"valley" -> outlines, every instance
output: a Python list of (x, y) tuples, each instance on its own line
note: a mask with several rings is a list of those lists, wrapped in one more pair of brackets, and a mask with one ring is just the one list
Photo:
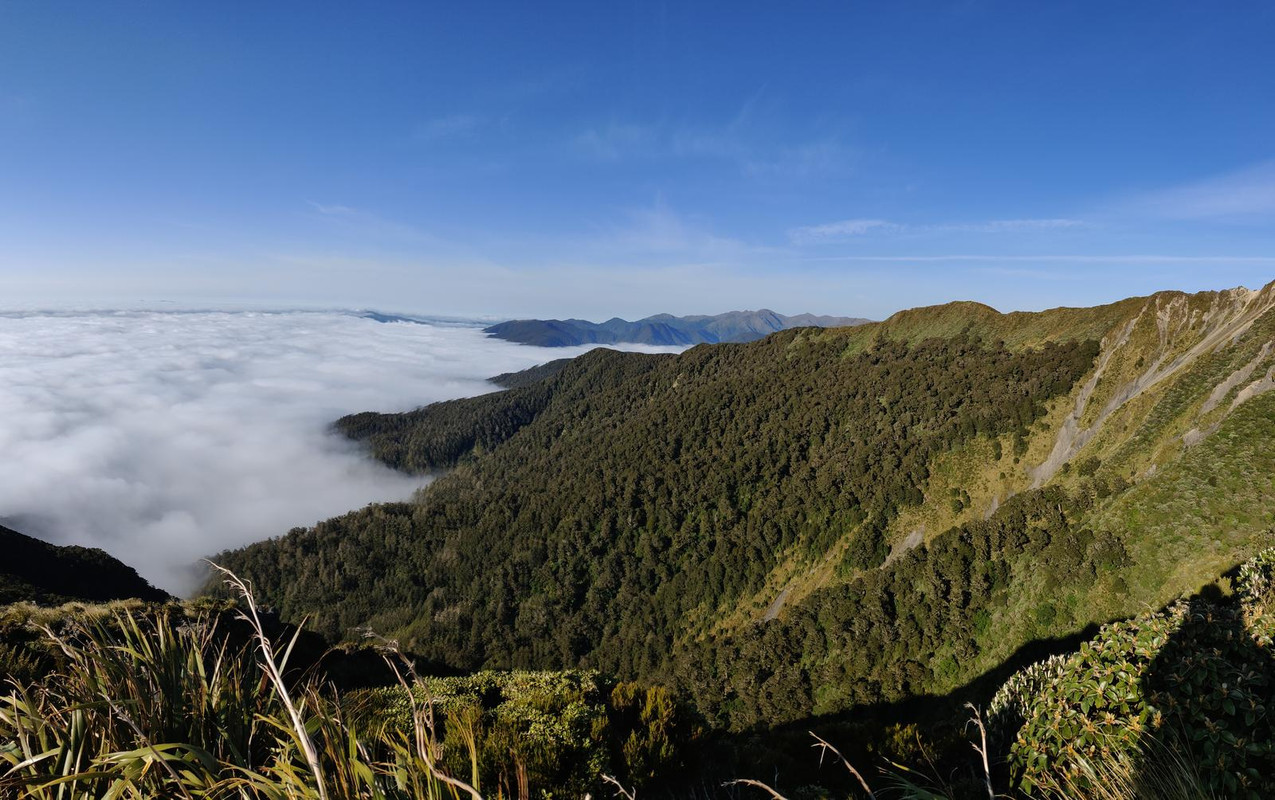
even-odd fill
[[(853, 738), (855, 759), (916, 759), (918, 751), (894, 738), (902, 725), (960, 775), (977, 780), (953, 740), (968, 701), (994, 710), (1002, 780), (1026, 789), (1054, 779), (1018, 758), (1031, 750), (1009, 719), (1035, 719), (1037, 694), (1020, 694), (1046, 666), (1060, 677), (1090, 637), (1124, 635), (1100, 626), (1167, 609), (1142, 623), (1157, 631), (1185, 625), (1175, 601), (1252, 604), (1252, 624), (1265, 625), (1261, 594), (1234, 571), (1275, 544), (1275, 289), (1159, 294), (1099, 307), (1006, 314), (969, 302), (917, 309), (851, 328), (784, 330), (752, 343), (700, 345), (678, 355), (598, 351), (494, 378), (504, 389), (399, 413), (364, 412), (341, 418), (334, 427), (394, 470), (433, 478), (409, 502), (376, 504), (212, 558), (241, 578), (278, 623), (308, 629), (307, 662), (351, 697), (387, 679), (365, 637), (395, 642), (424, 675), (462, 676), (510, 687), (480, 715), (524, 714), (530, 685), (556, 686), (541, 699), (551, 705), (602, 696), (578, 683), (604, 680), (610, 692), (657, 693), (676, 734), (625, 721), (652, 748), (669, 735), (677, 749), (606, 757), (638, 785), (675, 793), (680, 781), (781, 763), (799, 781), (817, 779), (795, 760), (802, 729)], [(240, 592), (215, 575), (181, 615), (234, 607)], [(32, 637), (6, 633), (11, 670), (28, 669)], [(598, 781), (602, 772), (564, 772), (550, 759), (536, 772), (540, 781)], [(391, 686), (376, 704), (382, 717), (402, 698)], [(338, 644), (346, 656), (319, 656), (322, 641)], [(499, 683), (524, 673), (546, 683)], [(486, 770), (507, 762), (488, 752)]]

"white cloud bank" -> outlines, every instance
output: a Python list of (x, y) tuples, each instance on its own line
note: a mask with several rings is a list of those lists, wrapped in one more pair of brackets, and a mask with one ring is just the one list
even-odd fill
[(50, 541), (102, 547), (169, 591), (188, 591), (193, 562), (220, 550), (273, 536), (374, 502), (405, 499), (424, 481), (382, 468), (327, 428), (340, 415), (361, 410), (393, 411), (494, 389), (483, 378), (581, 352), (586, 348), (535, 348), (489, 339), (474, 325), (382, 323), (340, 312), (129, 312), (0, 315), (0, 522)]

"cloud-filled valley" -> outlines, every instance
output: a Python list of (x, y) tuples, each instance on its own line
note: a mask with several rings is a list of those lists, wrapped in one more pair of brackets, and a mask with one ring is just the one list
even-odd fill
[(327, 428), (340, 415), (361, 410), (404, 410), (430, 402), (493, 390), (486, 377), (581, 352), (586, 348), (541, 349), (489, 339), (474, 325), (382, 323), (344, 312), (127, 312), (0, 314), (0, 522), (50, 541), (102, 547), (169, 591), (186, 591), (197, 559), (229, 547), (272, 536), (373, 502), (406, 499), (423, 481), (382, 468)]

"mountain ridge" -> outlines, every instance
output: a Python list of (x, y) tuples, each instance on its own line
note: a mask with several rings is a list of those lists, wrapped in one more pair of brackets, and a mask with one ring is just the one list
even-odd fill
[(99, 602), (134, 598), (151, 601), (168, 600), (170, 595), (153, 587), (132, 568), (98, 548), (55, 545), (0, 525), (0, 550), (5, 556), (0, 562), (0, 605), (22, 601), (29, 601), (44, 605), (56, 605), (71, 601)]
[[(1194, 592), (1266, 543), (1275, 505), (1275, 283), (1257, 291), (1164, 292), (1094, 307), (1003, 314), (980, 304), (958, 303), (900, 312), (886, 321), (848, 328), (787, 330), (751, 343), (703, 345), (680, 354), (644, 355), (599, 349), (554, 367), (502, 378), (513, 389), (395, 414), (356, 414), (337, 425), (388, 464), (414, 473), (450, 469), (408, 503), (376, 506), (222, 556), (254, 579), (286, 616), (309, 615), (332, 636), (367, 623), (460, 668), (585, 666), (674, 683), (715, 723), (736, 729), (950, 690), (998, 668), (1027, 642), (1069, 636)], [(339, 586), (301, 576), (335, 569)]]
[(652, 345), (690, 345), (704, 343), (739, 342), (754, 341), (776, 331), (799, 327), (840, 327), (865, 324), (867, 319), (806, 314), (786, 316), (767, 309), (728, 312), (716, 315), (692, 315), (679, 317), (668, 314), (658, 314), (631, 322), (615, 316), (601, 324), (579, 319), (513, 320), (486, 327), (484, 332), (494, 337), (518, 343), (552, 347), (592, 344), (636, 343)]

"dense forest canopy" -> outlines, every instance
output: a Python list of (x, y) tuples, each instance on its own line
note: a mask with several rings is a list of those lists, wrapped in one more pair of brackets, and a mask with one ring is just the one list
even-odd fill
[[(908, 343), (886, 340), (849, 355), (841, 338), (792, 330), (749, 345), (701, 346), (675, 357), (593, 351), (547, 379), (496, 394), (440, 404), (403, 415), (358, 415), (340, 422), (346, 433), (369, 440), (374, 456), (415, 472), (460, 465), (419, 493), (416, 503), (379, 505), (219, 557), (253, 582), (287, 619), (308, 615), (319, 630), (338, 638), (363, 625), (399, 637), (409, 648), (458, 667), (538, 668), (586, 665), (629, 677), (672, 677), (691, 668), (692, 656), (735, 641), (714, 634), (717, 625), (763, 585), (772, 569), (786, 558), (831, 559), (844, 577), (874, 572), (887, 558), (886, 526), (900, 508), (922, 503), (930, 459), (976, 437), (1023, 435), (1051, 398), (1066, 392), (1092, 365), (1098, 344), (1072, 341), (1014, 350), (967, 335)], [(784, 667), (818, 661), (839, 645), (812, 641)], [(842, 687), (806, 686), (806, 704), (815, 692), (842, 692)], [(740, 721), (757, 717), (757, 708), (739, 709)]]

